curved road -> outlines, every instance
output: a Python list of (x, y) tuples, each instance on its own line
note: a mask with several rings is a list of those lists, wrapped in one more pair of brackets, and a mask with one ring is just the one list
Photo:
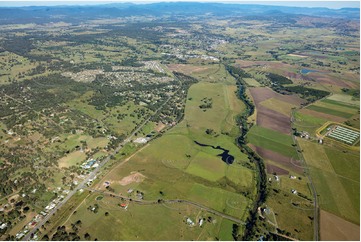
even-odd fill
[(223, 218), (227, 219), (236, 223), (245, 225), (246, 223), (243, 221), (232, 216), (225, 214), (213, 209), (192, 201), (181, 199), (177, 199), (161, 200), (159, 203), (158, 200), (153, 201), (151, 200), (145, 201), (147, 200), (138, 200), (123, 196), (99, 190), (89, 188), (85, 188), (88, 190), (92, 192), (96, 192), (113, 197), (119, 198), (133, 202), (143, 205), (149, 205), (163, 203), (185, 203), (190, 205), (195, 206), (213, 214), (217, 215)]

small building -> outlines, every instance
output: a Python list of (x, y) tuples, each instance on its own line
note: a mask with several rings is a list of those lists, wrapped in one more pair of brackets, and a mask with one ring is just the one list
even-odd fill
[(186, 221), (188, 225), (193, 226), (194, 226), (194, 222), (189, 218), (188, 217)]
[(293, 189), (291, 191), (293, 194), (297, 194), (297, 190)]
[(7, 227), (7, 223), (2, 223), (0, 226), (1, 231), (2, 230), (6, 228)]
[(289, 178), (292, 179), (296, 179), (298, 177), (291, 175), (290, 176)]
[(280, 180), (278, 176), (276, 174), (274, 177), (276, 181), (279, 181)]
[(199, 220), (199, 227), (201, 227), (203, 225), (204, 219), (203, 218)]

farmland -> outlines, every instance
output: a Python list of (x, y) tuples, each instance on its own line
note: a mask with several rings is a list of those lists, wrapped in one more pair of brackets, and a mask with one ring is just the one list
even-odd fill
[(235, 4), (185, 3), (117, 4), (94, 6), (0, 8), (0, 170), (0, 240), (281, 240), (358, 239), (360, 207), (359, 140), (360, 116), (359, 85), (359, 9), (296, 8)]

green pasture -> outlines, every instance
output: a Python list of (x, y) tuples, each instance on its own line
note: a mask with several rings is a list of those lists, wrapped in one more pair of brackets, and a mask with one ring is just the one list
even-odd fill
[[(222, 218), (206, 212), (194, 206), (183, 204), (165, 204), (139, 205), (131, 202), (126, 210), (117, 205), (122, 202), (119, 199), (106, 196), (100, 201), (95, 201), (97, 194), (93, 194), (86, 198), (78, 209), (76, 214), (71, 216), (65, 224), (68, 230), (71, 230), (71, 225), (80, 219), (81, 223), (78, 234), (83, 235), (88, 232), (93, 240), (144, 240), (168, 240), (215, 240), (217, 236), (223, 239), (230, 238), (232, 227), (232, 223), (226, 222)], [(212, 223), (205, 221), (201, 228), (198, 224), (199, 219), (206, 218), (212, 217)], [(99, 207), (97, 214), (86, 209), (90, 206), (94, 206), (95, 202)], [(188, 217), (195, 223), (195, 226), (190, 226), (185, 222)], [(107, 217), (104, 213), (108, 212)]]

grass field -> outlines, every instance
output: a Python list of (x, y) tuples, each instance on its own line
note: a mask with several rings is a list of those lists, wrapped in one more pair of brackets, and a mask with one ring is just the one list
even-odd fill
[(85, 153), (80, 151), (75, 151), (71, 153), (64, 157), (59, 160), (58, 164), (60, 168), (66, 167), (67, 168), (74, 165), (79, 165), (83, 162), (85, 161), (86, 157)]
[(253, 87), (258, 87), (262, 85), (256, 80), (252, 78), (243, 78), (243, 79), (247, 84), (248, 86)]
[(261, 105), (275, 111), (285, 115), (288, 116), (290, 116), (292, 108), (294, 108), (297, 106), (290, 103), (287, 103), (275, 98), (271, 98), (259, 103), (261, 104)]
[[(217, 238), (224, 240), (230, 239), (233, 224), (219, 217), (208, 213), (190, 205), (176, 204), (172, 204), (138, 205), (130, 202), (127, 211), (117, 205), (122, 202), (118, 199), (106, 196), (100, 201), (94, 200), (99, 194), (91, 194), (77, 209), (77, 214), (70, 216), (65, 226), (71, 231), (71, 224), (76, 222), (80, 215), (82, 223), (80, 227), (79, 235), (83, 235), (88, 232), (93, 240), (154, 240), (155, 237), (158, 240), (214, 240)], [(96, 214), (87, 209), (89, 206), (93, 206), (98, 203), (99, 209)], [(201, 228), (198, 224), (198, 221), (203, 218), (207, 219), (208, 217), (212, 217), (212, 222), (205, 221)], [(185, 222), (188, 217), (195, 223), (195, 226), (190, 226)], [(140, 222), (143, 226), (138, 226)], [(109, 215), (105, 216), (106, 211)], [(153, 223), (157, 221), (156, 225)]]
[(268, 149), (289, 157), (293, 157), (297, 156), (295, 148), (292, 145), (292, 140), (291, 136), (280, 133), (279, 132), (257, 126), (253, 126), (250, 130), (247, 136), (249, 143), (253, 144), (260, 147)]
[(349, 118), (353, 116), (352, 113), (345, 112), (334, 109), (324, 107), (313, 105), (309, 106), (306, 108), (308, 109), (323, 113), (340, 117), (345, 118)]

